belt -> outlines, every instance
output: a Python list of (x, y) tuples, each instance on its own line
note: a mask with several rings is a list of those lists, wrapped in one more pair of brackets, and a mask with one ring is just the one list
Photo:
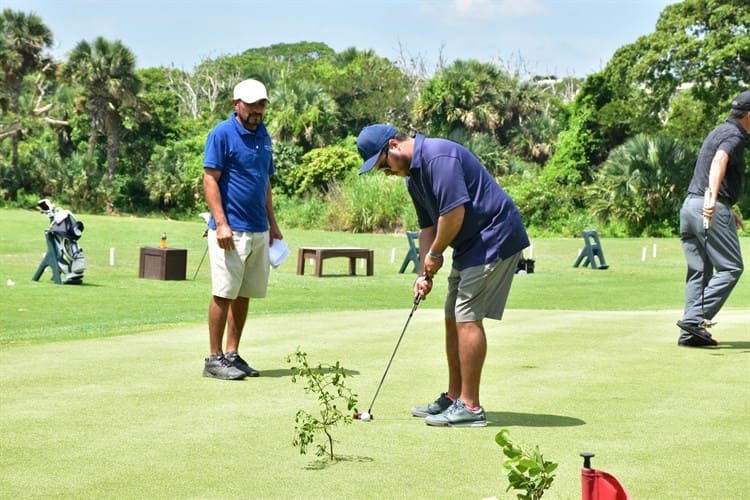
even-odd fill
[[(730, 198), (722, 196), (718, 196), (717, 201), (730, 207), (734, 204), (731, 200)], [(693, 193), (688, 193), (688, 197), (693, 198), (704, 198), (702, 197), (704, 196)]]

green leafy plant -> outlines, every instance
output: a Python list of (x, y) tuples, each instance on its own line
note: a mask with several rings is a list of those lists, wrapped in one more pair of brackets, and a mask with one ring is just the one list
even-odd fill
[[(357, 402), (357, 396), (345, 384), (344, 380), (347, 376), (346, 370), (338, 361), (333, 365), (319, 364), (315, 366), (311, 365), (307, 358), (307, 354), (298, 347), (295, 353), (287, 357), (287, 362), (292, 364), (292, 382), (296, 383), (298, 378), (303, 378), (306, 382), (305, 391), (316, 395), (319, 403), (319, 411), (317, 415), (301, 409), (297, 411), (295, 418), (296, 423), (293, 444), (299, 448), (301, 454), (306, 454), (308, 446), (315, 444), (316, 437), (322, 434), (321, 439), (316, 445), (316, 456), (322, 456), (328, 454), (331, 460), (334, 460), (332, 429), (339, 423), (351, 424), (353, 420), (351, 414)], [(346, 403), (347, 413), (342, 413), (337, 406), (337, 402)]]
[(501, 446), (506, 457), (503, 463), (503, 469), (508, 478), (509, 484), (506, 491), (513, 489), (522, 491), (526, 493), (517, 493), (517, 499), (522, 500), (539, 500), (543, 495), (545, 490), (550, 487), (554, 479), (554, 472), (559, 464), (545, 460), (537, 445), (532, 451), (513, 442), (509, 437), (508, 429), (502, 429), (495, 437), (496, 443)]

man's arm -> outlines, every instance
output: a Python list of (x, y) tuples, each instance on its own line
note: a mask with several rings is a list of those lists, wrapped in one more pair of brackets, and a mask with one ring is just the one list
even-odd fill
[(203, 183), (205, 196), (208, 206), (216, 225), (217, 240), (219, 247), (225, 250), (234, 250), (233, 232), (227, 221), (223, 208), (221, 194), (218, 183), (219, 179), (221, 175), (221, 171), (211, 168), (204, 168), (204, 174)]
[(703, 208), (703, 216), (710, 218), (715, 215), (715, 211), (716, 203), (721, 184), (724, 178), (729, 159), (729, 155), (724, 151), (719, 148), (715, 154), (712, 160), (709, 172), (708, 181), (708, 188), (711, 194), (709, 205)]

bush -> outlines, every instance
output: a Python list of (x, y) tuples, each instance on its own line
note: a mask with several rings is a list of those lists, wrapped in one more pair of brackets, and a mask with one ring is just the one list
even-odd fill
[(532, 172), (528, 171), (523, 174), (515, 174), (502, 178), (502, 186), (511, 196), (518, 207), (525, 225), (531, 234), (538, 236), (554, 235), (571, 236), (579, 236), (581, 231), (593, 223), (593, 217), (588, 211), (585, 205), (585, 192), (582, 186), (574, 185), (564, 186), (552, 180), (546, 180)]
[(353, 173), (342, 183), (336, 182), (331, 184), (326, 199), (328, 203), (327, 222), (328, 229), (342, 231), (365, 232), (405, 230), (417, 227), (416, 214), (404, 183), (403, 179), (371, 175), (359, 176)]
[(344, 147), (338, 146), (330, 146), (311, 150), (303, 156), (301, 165), (291, 172), (291, 182), (294, 187), (295, 194), (300, 195), (322, 192), (327, 192), (329, 184), (334, 181), (343, 179), (347, 174), (356, 170), (361, 166), (361, 160), (358, 154)]

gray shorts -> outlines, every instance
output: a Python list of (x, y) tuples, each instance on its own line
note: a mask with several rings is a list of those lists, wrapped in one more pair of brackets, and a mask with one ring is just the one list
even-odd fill
[(239, 296), (253, 298), (265, 298), (270, 270), (269, 250), (269, 231), (258, 233), (234, 231), (233, 239), (236, 249), (231, 251), (226, 251), (218, 246), (215, 230), (210, 230), (207, 235), (212, 279), (212, 295), (234, 300)]
[(498, 320), (502, 319), (503, 314), (518, 261), (521, 256), (520, 252), (510, 257), (483, 265), (470, 267), (460, 271), (453, 268), (448, 278), (448, 291), (445, 303), (445, 318), (455, 318), (457, 322), (481, 321), (485, 317)]

